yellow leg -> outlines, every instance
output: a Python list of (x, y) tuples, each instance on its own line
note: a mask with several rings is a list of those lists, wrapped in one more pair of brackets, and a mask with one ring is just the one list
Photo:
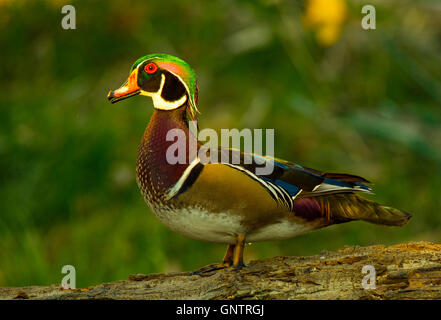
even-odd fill
[(236, 238), (236, 245), (229, 245), (224, 257), (221, 263), (213, 264), (204, 267), (194, 271), (189, 274), (192, 275), (202, 275), (202, 274), (227, 268), (232, 267), (232, 270), (238, 270), (244, 267), (245, 265), (243, 261), (243, 257), (245, 242), (245, 235), (239, 234)]
[(226, 252), (224, 257), (222, 263), (223, 264), (227, 266), (231, 266), (233, 264), (234, 260), (234, 253), (236, 245), (229, 245)]
[(215, 271), (229, 267), (233, 265), (234, 259), (234, 254), (236, 245), (229, 245), (226, 252), (224, 257), (221, 263), (214, 264), (208, 265), (192, 272), (189, 274), (194, 275), (199, 275), (213, 271)]
[(245, 266), (243, 261), (243, 257), (245, 242), (245, 235), (241, 234), (238, 234), (236, 238), (236, 245), (234, 257), (233, 264), (234, 269), (240, 269)]

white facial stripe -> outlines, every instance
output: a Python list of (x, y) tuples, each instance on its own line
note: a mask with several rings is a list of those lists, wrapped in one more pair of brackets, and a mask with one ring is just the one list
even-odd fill
[[(171, 110), (176, 109), (181, 106), (185, 103), (187, 99), (187, 95), (185, 93), (180, 99), (173, 101), (168, 101), (162, 98), (161, 94), (165, 83), (166, 78), (164, 74), (161, 74), (161, 82), (159, 90), (155, 93), (147, 92), (141, 89), (140, 95), (141, 94), (142, 95), (151, 97), (153, 101), (154, 106), (156, 109), (165, 110)], [(180, 81), (182, 82), (181, 78)]]
[(190, 91), (187, 85), (179, 75), (175, 74), (175, 73), (168, 70), (168, 72), (172, 73), (175, 77), (176, 76), (183, 85), (190, 98), (190, 100), (194, 100), (193, 99), (190, 95)]

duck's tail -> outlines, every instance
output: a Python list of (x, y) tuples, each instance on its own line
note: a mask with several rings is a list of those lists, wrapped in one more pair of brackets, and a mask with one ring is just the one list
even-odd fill
[(382, 205), (356, 194), (351, 193), (349, 194), (336, 194), (319, 197), (316, 199), (323, 211), (322, 211), (325, 215), (333, 220), (342, 220), (341, 222), (352, 220), (361, 220), (380, 225), (397, 226), (402, 226), (406, 225), (411, 216), (409, 213), (390, 207)]
[(308, 219), (313, 219), (322, 217), (326, 217), (330, 222), (339, 223), (355, 220), (361, 220), (380, 225), (397, 226), (405, 226), (411, 217), (409, 213), (390, 207), (381, 205), (354, 193), (339, 193), (313, 197), (309, 197), (296, 200), (294, 204), (294, 211), (295, 215)]

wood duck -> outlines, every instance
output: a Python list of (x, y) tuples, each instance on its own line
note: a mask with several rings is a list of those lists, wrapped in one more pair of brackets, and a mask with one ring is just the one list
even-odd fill
[(355, 220), (361, 220), (380, 225), (404, 226), (411, 217), (408, 213), (382, 205), (362, 197), (359, 193), (371, 193), (371, 189), (366, 185), (369, 181), (356, 175), (324, 172), (305, 167), (286, 161), (268, 157), (260, 157), (260, 161), (271, 161), (274, 169), (270, 175), (256, 175), (255, 164), (232, 164), (225, 162), (203, 163), (197, 155), (192, 155), (191, 148), (186, 148), (185, 159), (182, 163), (171, 163), (167, 159), (167, 150), (174, 142), (167, 137), (169, 130), (178, 129), (185, 133), (184, 143), (189, 146), (196, 135), (188, 120), (196, 120), (198, 111), (197, 106), (198, 89), (195, 74), (189, 64), (179, 58), (166, 54), (151, 54), (138, 59), (131, 68), (129, 78), (119, 89), (109, 92), (108, 99), (113, 103), (139, 94), (153, 98), (154, 111), (140, 143), (136, 168), (138, 185), (145, 200), (159, 220), (175, 232), (195, 239), (229, 245), (222, 262), (200, 269), (198, 273), (225, 268), (238, 269), (244, 266), (243, 255), (245, 243), (291, 238), (323, 227)]

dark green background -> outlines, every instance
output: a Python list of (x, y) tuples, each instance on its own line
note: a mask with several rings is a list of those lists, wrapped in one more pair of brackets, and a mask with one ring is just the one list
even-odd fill
[[(416, 240), (441, 241), (441, 60), (441, 9), (439, 1), (370, 1), (377, 9), (377, 30), (364, 31), (360, 26), (362, 1), (346, 1), (348, 10), (338, 41), (331, 46), (321, 46), (313, 29), (305, 28), (302, 19), (306, 8), (303, 1), (162, 0), (158, 1), (18, 1), (0, 1), (0, 286), (48, 285), (62, 282), (62, 265), (71, 264), (77, 268), (77, 288), (127, 278), (129, 274), (191, 270), (221, 260), (225, 246), (188, 239), (170, 231), (151, 214), (138, 191), (134, 171), (138, 144), (153, 109), (150, 99), (139, 96), (111, 106), (106, 99), (107, 92), (118, 87), (127, 77), (131, 63), (144, 54), (159, 52), (174, 54), (188, 61), (197, 72), (199, 87), (200, 128), (275, 128), (275, 156), (321, 170), (359, 174), (375, 182), (375, 199), (382, 203), (400, 208), (414, 214), (405, 228), (382, 227), (359, 222), (335, 226), (290, 240), (253, 244), (245, 252), (245, 261), (278, 255), (310, 255), (348, 245), (393, 244)], [(74, 4), (77, 16), (76, 30), (63, 30), (61, 8), (65, 4)]]

